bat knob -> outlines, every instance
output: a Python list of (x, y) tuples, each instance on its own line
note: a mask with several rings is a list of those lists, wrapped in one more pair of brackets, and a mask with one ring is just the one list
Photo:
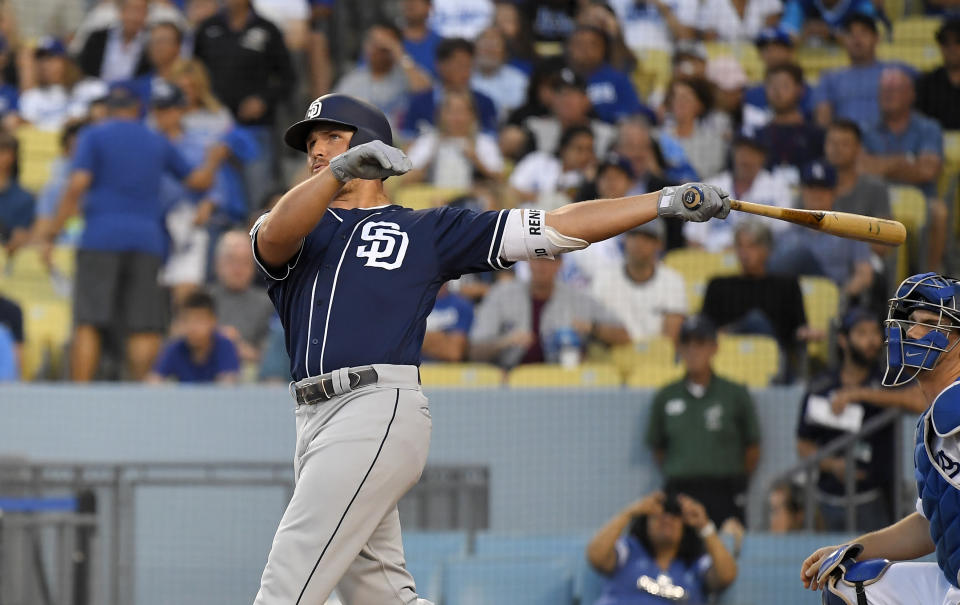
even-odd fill
[(704, 194), (700, 187), (694, 186), (689, 186), (684, 192), (681, 199), (683, 206), (688, 210), (693, 211), (698, 209), (702, 205), (704, 198)]

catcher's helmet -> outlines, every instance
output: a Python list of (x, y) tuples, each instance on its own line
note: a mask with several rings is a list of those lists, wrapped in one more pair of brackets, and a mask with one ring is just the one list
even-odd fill
[(379, 140), (389, 145), (393, 145), (393, 137), (391, 127), (385, 115), (376, 107), (357, 98), (342, 94), (327, 94), (314, 100), (307, 109), (304, 119), (295, 123), (285, 131), (284, 140), (287, 145), (300, 151), (306, 152), (306, 138), (317, 124), (327, 123), (345, 127), (353, 130), (354, 134), (349, 144), (350, 148), (375, 140)]

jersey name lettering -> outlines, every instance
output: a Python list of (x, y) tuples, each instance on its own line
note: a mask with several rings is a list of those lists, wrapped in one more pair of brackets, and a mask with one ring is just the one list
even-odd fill
[(363, 225), (360, 237), (362, 241), (369, 243), (357, 247), (357, 257), (367, 259), (364, 266), (391, 270), (399, 268), (402, 264), (405, 256), (409, 241), (407, 233), (400, 230), (399, 224), (391, 222), (368, 222)]

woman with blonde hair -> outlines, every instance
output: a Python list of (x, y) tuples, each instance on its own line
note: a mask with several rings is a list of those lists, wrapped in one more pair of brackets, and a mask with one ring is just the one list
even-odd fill
[(215, 138), (224, 134), (234, 127), (234, 121), (229, 111), (217, 98), (213, 93), (208, 72), (205, 66), (198, 59), (180, 60), (171, 71), (172, 82), (182, 90), (186, 98), (187, 106), (185, 121), (186, 129), (193, 131), (202, 131)]

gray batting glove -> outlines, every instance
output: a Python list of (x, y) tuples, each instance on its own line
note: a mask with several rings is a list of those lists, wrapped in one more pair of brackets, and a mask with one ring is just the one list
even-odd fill
[(686, 221), (699, 222), (704, 222), (714, 217), (723, 219), (730, 213), (729, 193), (718, 187), (696, 182), (674, 187), (666, 187), (662, 189), (658, 203), (658, 213), (659, 217), (678, 218)]
[(402, 151), (377, 140), (356, 146), (333, 158), (329, 164), (330, 169), (337, 180), (344, 183), (355, 178), (369, 180), (385, 179), (391, 176), (404, 174), (412, 169), (412, 163)]

